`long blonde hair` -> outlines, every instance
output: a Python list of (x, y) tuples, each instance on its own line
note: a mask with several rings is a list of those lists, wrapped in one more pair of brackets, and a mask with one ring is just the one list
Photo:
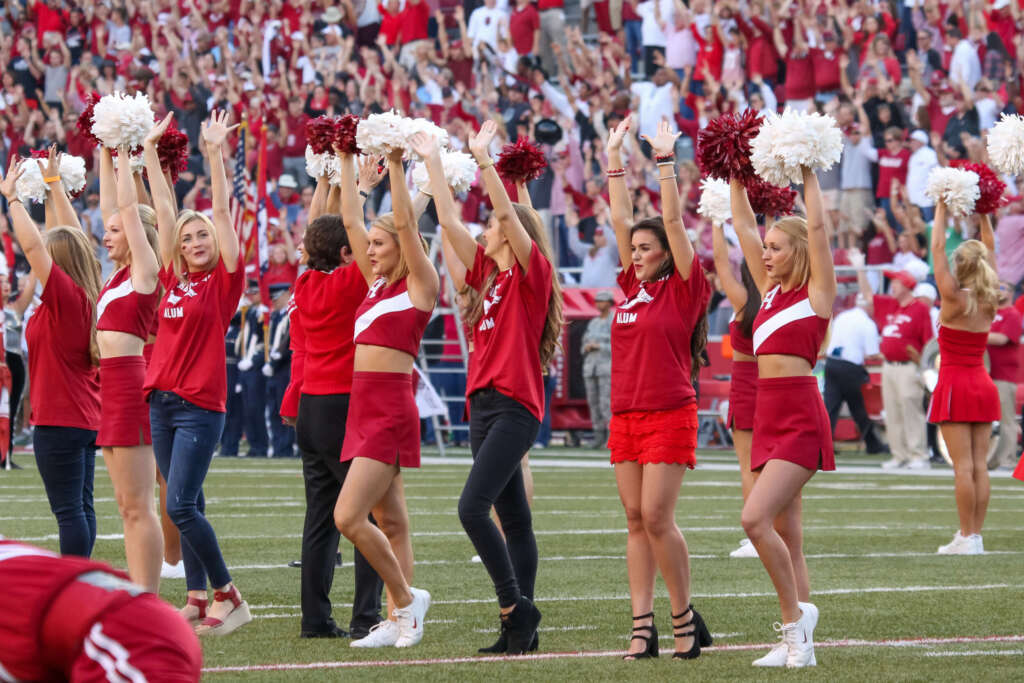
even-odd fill
[[(371, 227), (376, 227), (392, 235), (399, 247), (399, 260), (397, 265), (390, 275), (388, 279), (389, 284), (396, 282), (407, 276), (409, 272), (409, 268), (404, 253), (401, 249), (401, 245), (398, 239), (398, 231), (395, 225), (393, 213), (388, 213), (379, 215), (373, 223)], [(417, 236), (425, 253), (429, 254), (429, 249), (425, 240), (417, 231)], [(418, 230), (414, 224), (409, 229), (414, 230)]]
[(993, 314), (998, 307), (999, 285), (998, 275), (989, 262), (987, 248), (983, 243), (973, 238), (962, 243), (952, 252), (952, 266), (953, 276), (961, 288), (967, 291), (965, 311), (965, 316), (972, 316), (981, 307), (986, 314)]
[(67, 226), (55, 226), (46, 231), (44, 235), (46, 249), (54, 263), (59, 267), (79, 286), (83, 289), (91, 306), (91, 324), (89, 348), (92, 365), (99, 365), (99, 351), (96, 339), (96, 305), (102, 285), (102, 270), (91, 243), (82, 230)]
[[(513, 207), (519, 220), (542, 255), (551, 264), (552, 278), (552, 290), (540, 343), (539, 351), (542, 370), (547, 366), (558, 347), (563, 327), (563, 299), (557, 270), (553, 261), (552, 252), (546, 229), (538, 213), (530, 207), (519, 203), (513, 203)], [(482, 316), (485, 296), (473, 297), (465, 316), (466, 323), (471, 329), (475, 328)], [(479, 292), (488, 292), (493, 286), (499, 271), (494, 267)]]
[(796, 280), (798, 288), (804, 286), (810, 279), (810, 267), (807, 224), (806, 219), (798, 216), (787, 216), (776, 221), (769, 229), (776, 228), (788, 236), (793, 249), (791, 278)]
[(181, 237), (183, 228), (186, 224), (194, 220), (198, 220), (206, 224), (211, 233), (214, 244), (214, 251), (219, 260), (220, 249), (219, 240), (216, 228), (209, 217), (202, 213), (187, 208), (179, 213), (174, 227), (174, 239), (175, 249), (172, 258), (173, 271), (179, 279), (187, 278), (188, 268), (184, 256), (181, 252)]

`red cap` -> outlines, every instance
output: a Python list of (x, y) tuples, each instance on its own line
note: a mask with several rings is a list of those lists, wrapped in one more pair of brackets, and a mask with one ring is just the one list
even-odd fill
[(918, 281), (910, 272), (906, 271), (885, 270), (883, 272), (884, 276), (893, 280), (898, 280), (906, 287), (911, 290), (917, 285)]

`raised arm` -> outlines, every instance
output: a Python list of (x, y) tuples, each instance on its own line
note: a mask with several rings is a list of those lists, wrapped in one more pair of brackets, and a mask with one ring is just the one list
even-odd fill
[(712, 225), (713, 247), (713, 255), (716, 271), (725, 293), (734, 311), (739, 311), (745, 306), (747, 298), (746, 287), (735, 277), (729, 257), (728, 249), (722, 225), (714, 221)]
[(397, 149), (390, 154), (388, 159), (392, 193), (394, 221), (402, 254), (409, 269), (408, 282), (408, 291), (413, 304), (418, 310), (431, 311), (436, 303), (439, 290), (439, 276), (430, 258), (423, 248), (411, 199), (406, 183), (402, 157), (405, 150)]
[(7, 174), (0, 184), (0, 191), (7, 200), (9, 208), (9, 217), (17, 240), (34, 274), (45, 287), (52, 267), (52, 260), (44, 244), (41, 233), (16, 193), (16, 182), (22, 172), (18, 164), (18, 157), (12, 154)]
[[(689, 280), (694, 260), (694, 251), (683, 222), (675, 166), (674, 161), (658, 163), (657, 169), (660, 192), (662, 214), (665, 230), (676, 268), (683, 280)], [(656, 135), (653, 139), (646, 136), (642, 137), (651, 145), (654, 157), (673, 157), (675, 142), (681, 133), (672, 133), (668, 121), (660, 121)]]
[[(131, 255), (131, 278), (133, 289), (143, 295), (152, 293), (157, 288), (158, 282), (159, 262), (146, 237), (144, 228), (139, 214), (136, 189), (130, 164), (122, 164), (117, 174), (117, 197), (119, 212)], [(125, 146), (119, 148), (119, 157), (127, 158), (130, 150)]]
[(616, 126), (615, 130), (610, 133), (606, 146), (609, 168), (607, 172), (610, 204), (610, 221), (615, 235), (621, 268), (626, 269), (632, 267), (630, 231), (633, 220), (633, 207), (628, 188), (626, 184), (624, 166), (621, 152), (623, 141), (632, 124), (633, 117), (631, 113)]
[[(439, 149), (434, 138), (424, 133), (418, 133), (410, 139), (411, 148), (424, 159), (429, 177), (429, 188), (434, 199), (435, 207), (444, 238), (447, 239), (458, 262), (462, 266), (463, 282), (466, 269), (472, 267), (476, 257), (477, 243), (461, 220), (449, 185), (445, 176)], [(450, 271), (457, 269), (457, 265), (453, 262), (448, 264)]]
[(99, 184), (100, 206), (102, 218), (105, 223), (117, 211), (116, 184), (114, 174), (113, 159), (109, 149), (103, 145), (99, 147)]
[(58, 225), (73, 227), (83, 230), (79, 218), (70, 201), (64, 188), (59, 169), (57, 146), (53, 144), (49, 149), (46, 164), (41, 159), (37, 162), (49, 189), (46, 198), (46, 222), (47, 228)]
[(340, 154), (341, 173), (340, 196), (342, 220), (348, 236), (351, 251), (360, 270), (368, 284), (372, 284), (374, 277), (367, 250), (369, 242), (364, 222), (364, 215), (357, 189), (355, 159), (349, 154)]
[(331, 188), (325, 172), (317, 180), (308, 215), (308, 222), (311, 223), (317, 218), (327, 213), (326, 209), (328, 196)]
[(239, 125), (228, 126), (230, 115), (227, 111), (215, 111), (203, 125), (202, 136), (210, 168), (210, 173), (213, 217), (212, 221), (216, 229), (220, 248), (220, 255), (228, 272), (233, 274), (239, 265), (239, 239), (235, 232), (231, 222), (229, 203), (229, 191), (223, 155), (223, 149), (228, 133)]
[(979, 236), (980, 240), (986, 247), (989, 264), (995, 269), (997, 268), (995, 258), (995, 240), (993, 228), (990, 215), (982, 213), (979, 217)]
[(932, 263), (936, 286), (942, 299), (952, 301), (958, 299), (960, 295), (959, 287), (950, 270), (946, 250), (946, 230), (947, 210), (944, 202), (940, 200), (936, 202), (931, 239), (931, 247)]
[[(143, 143), (143, 160), (147, 172), (154, 208), (156, 214), (161, 261), (166, 264), (172, 263), (175, 249), (174, 228), (177, 216), (176, 203), (172, 194), (172, 190), (161, 167), (157, 147), (160, 138), (165, 132), (173, 117), (173, 112), (167, 114), (164, 119), (153, 127)], [(105, 148), (101, 153), (101, 201), (102, 203), (104, 180), (103, 169), (104, 157), (110, 162), (109, 153)], [(113, 189), (114, 183), (114, 176), (111, 162), (108, 181)], [(104, 210), (104, 220), (108, 216)]]
[(734, 229), (737, 235), (745, 261), (756, 285), (761, 294), (765, 294), (770, 285), (762, 258), (764, 251), (763, 241), (759, 232), (755, 215), (749, 201), (744, 185), (738, 179), (730, 179), (731, 211)]
[(808, 292), (812, 307), (820, 317), (831, 317), (837, 289), (837, 285), (830, 243), (830, 232), (824, 215), (822, 195), (814, 169), (803, 167), (804, 203), (806, 207), (810, 274)]
[(496, 123), (490, 119), (485, 121), (478, 133), (469, 139), (469, 148), (479, 165), (484, 184), (493, 205), (495, 217), (517, 260), (524, 272), (528, 270), (529, 260), (532, 247), (532, 240), (519, 219), (500, 177), (490, 156), (489, 146), (497, 131)]

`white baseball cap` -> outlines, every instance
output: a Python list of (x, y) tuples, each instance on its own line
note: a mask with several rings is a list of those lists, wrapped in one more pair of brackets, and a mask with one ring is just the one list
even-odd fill
[(912, 294), (915, 298), (920, 297), (930, 298), (933, 301), (937, 300), (938, 296), (936, 288), (928, 282), (920, 282), (913, 290)]

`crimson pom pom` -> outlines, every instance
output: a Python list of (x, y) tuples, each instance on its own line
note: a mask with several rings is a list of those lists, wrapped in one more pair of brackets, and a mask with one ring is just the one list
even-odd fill
[(173, 184), (177, 182), (179, 173), (187, 168), (189, 153), (189, 141), (187, 135), (179, 130), (173, 121), (157, 142), (157, 148), (160, 164), (162, 169), (170, 172)]
[(520, 137), (514, 144), (508, 144), (504, 146), (496, 164), (496, 169), (501, 177), (514, 183), (531, 181), (541, 176), (548, 164), (544, 154), (539, 148), (524, 137)]
[(87, 105), (77, 120), (76, 127), (79, 133), (91, 142), (95, 147), (101, 144), (98, 138), (92, 132), (93, 121), (95, 104), (99, 101), (100, 97), (96, 93), (92, 93), (88, 96)]
[(1009, 202), (1004, 198), (1006, 185), (990, 167), (984, 164), (971, 162), (960, 159), (951, 162), (951, 166), (974, 172), (979, 176), (979, 184), (980, 196), (975, 205), (975, 212), (982, 214), (990, 214)]
[(48, 159), (49, 155), (48, 150), (42, 149), (44, 150), (31, 150), (30, 157), (34, 159)]
[(315, 154), (334, 153), (334, 145), (336, 138), (337, 118), (322, 115), (311, 120), (306, 123), (306, 133), (308, 141)]
[(751, 151), (750, 142), (757, 134), (763, 120), (759, 114), (750, 108), (739, 115), (726, 113), (709, 122), (698, 134), (698, 163), (704, 175), (729, 181), (733, 177), (745, 183), (757, 177), (750, 160)]
[(361, 153), (356, 141), (356, 134), (359, 121), (359, 117), (352, 114), (345, 114), (337, 118), (335, 129), (335, 144), (341, 153), (353, 154), (357, 154)]
[(746, 183), (746, 189), (751, 206), (755, 214), (770, 216), (793, 214), (797, 192), (787, 187), (781, 188), (756, 176)]

